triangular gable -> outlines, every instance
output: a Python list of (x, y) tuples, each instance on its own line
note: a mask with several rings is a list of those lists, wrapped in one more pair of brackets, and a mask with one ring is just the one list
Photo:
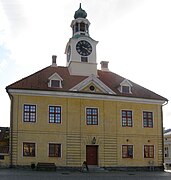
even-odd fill
[(58, 80), (63, 81), (63, 79), (56, 73), (53, 74), (47, 79), (52, 80)]
[(87, 86), (91, 84), (92, 86), (92, 84), (99, 89), (102, 93), (111, 94), (117, 94), (113, 91), (101, 81), (94, 75), (93, 74), (87, 78), (69, 90), (72, 91), (80, 91), (84, 90)]
[(124, 79), (120, 84), (122, 86), (131, 86), (132, 88), (132, 85), (128, 79)]

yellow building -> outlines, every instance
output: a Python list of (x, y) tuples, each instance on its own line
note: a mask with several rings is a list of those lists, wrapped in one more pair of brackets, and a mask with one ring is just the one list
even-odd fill
[(10, 161), (10, 166), (24, 166), (32, 163), (45, 162), (55, 163), (56, 167), (80, 167), (85, 160), (88, 165), (110, 168), (148, 168), (151, 163), (156, 168), (163, 168), (163, 130), (162, 107), (167, 101), (167, 99), (141, 86), (110, 71), (108, 67), (108, 62), (104, 61), (101, 62), (101, 70), (97, 70), (96, 51), (96, 46), (98, 42), (92, 39), (89, 35), (89, 27), (90, 23), (87, 18), (87, 13), (82, 9), (80, 4), (80, 8), (75, 12), (74, 19), (71, 24), (73, 34), (67, 43), (65, 52), (67, 57), (66, 67), (61, 67), (57, 65), (56, 56), (52, 56), (52, 65), (45, 68), (6, 87), (6, 89), (11, 101), (11, 122)]

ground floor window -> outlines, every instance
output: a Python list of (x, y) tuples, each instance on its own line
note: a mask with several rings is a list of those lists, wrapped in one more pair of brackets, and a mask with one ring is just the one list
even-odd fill
[(49, 157), (61, 157), (61, 144), (51, 143), (49, 143)]
[(35, 143), (25, 142), (23, 142), (23, 156), (34, 157), (35, 157)]
[(122, 145), (122, 158), (133, 158), (133, 145)]
[(144, 158), (154, 158), (154, 146), (152, 145), (144, 145)]

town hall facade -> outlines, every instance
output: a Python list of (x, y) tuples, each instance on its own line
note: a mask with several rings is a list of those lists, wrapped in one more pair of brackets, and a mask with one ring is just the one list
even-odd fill
[(93, 166), (109, 168), (148, 168), (150, 163), (156, 168), (163, 168), (163, 130), (162, 107), (167, 101), (167, 99), (135, 83), (112, 72), (109, 69), (107, 61), (102, 61), (100, 70), (97, 69), (96, 48), (98, 41), (94, 40), (89, 34), (89, 29), (90, 23), (87, 18), (87, 13), (80, 6), (74, 15), (74, 19), (71, 23), (72, 32), (72, 36), (67, 43), (65, 51), (66, 57), (66, 67), (58, 66), (56, 56), (52, 55), (52, 64), (45, 68), (6, 87), (7, 92), (9, 95), (11, 102), (10, 165), (13, 166), (29, 166), (33, 163), (46, 162), (55, 163), (56, 167), (80, 167), (85, 160), (89, 166)]

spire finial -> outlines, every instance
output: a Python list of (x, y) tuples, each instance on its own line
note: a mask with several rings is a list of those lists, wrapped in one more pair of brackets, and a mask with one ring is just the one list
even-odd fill
[(87, 13), (85, 12), (86, 11), (81, 8), (81, 2), (79, 8), (77, 11), (76, 10), (74, 17), (75, 19), (80, 18), (86, 18), (87, 17)]

